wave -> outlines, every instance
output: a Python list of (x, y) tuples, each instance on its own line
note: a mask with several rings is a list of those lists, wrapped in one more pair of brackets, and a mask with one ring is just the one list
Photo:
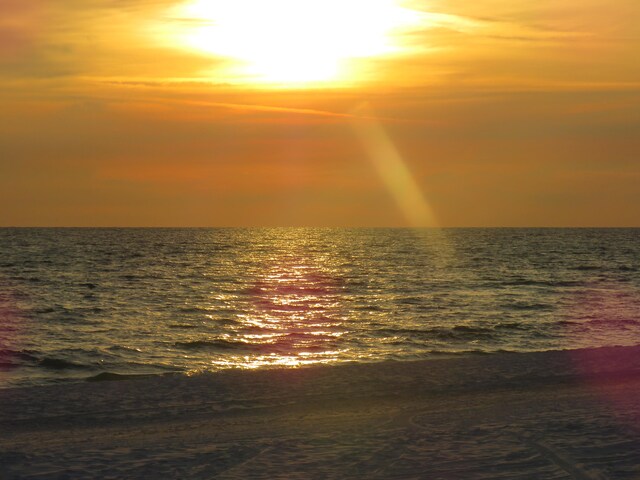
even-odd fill
[(15, 368), (23, 365), (37, 362), (38, 358), (27, 350), (15, 350), (6, 348), (4, 349), (0, 349), (0, 369), (6, 370)]
[(16, 358), (22, 360), (32, 361), (37, 359), (30, 350), (13, 350), (8, 348), (6, 349), (0, 349), (0, 359), (9, 358)]
[(561, 320), (555, 323), (555, 325), (562, 326), (597, 327), (602, 328), (640, 326), (640, 319), (626, 318), (588, 318), (581, 321), (577, 320)]
[(122, 345), (113, 345), (107, 348), (108, 352), (109, 351), (135, 353), (140, 353), (141, 351), (139, 348), (129, 347)]
[(515, 303), (504, 304), (503, 308), (520, 311), (535, 311), (552, 310), (553, 306), (548, 304), (540, 303), (532, 303), (519, 302)]
[(584, 323), (591, 325), (614, 326), (631, 326), (640, 325), (640, 320), (633, 319), (629, 318), (595, 318), (597, 319), (590, 320)]
[(493, 333), (494, 329), (490, 327), (484, 327), (464, 325), (457, 325), (452, 328), (452, 331), (457, 332), (461, 332), (475, 334), (482, 334)]
[(553, 287), (566, 287), (585, 286), (584, 282), (575, 280), (543, 280), (521, 279), (514, 279), (512, 280), (506, 280), (498, 282), (498, 285), (509, 286), (530, 286)]
[(212, 349), (233, 350), (250, 348), (252, 346), (245, 342), (220, 339), (216, 339), (214, 340), (199, 340), (183, 342), (175, 342), (174, 346), (182, 349), (191, 350)]
[(126, 374), (105, 371), (86, 378), (83, 380), (90, 382), (115, 381), (119, 381), (136, 380), (145, 378), (156, 377), (162, 377), (170, 375), (174, 375), (178, 372), (172, 371), (174, 372), (152, 373)]
[(619, 271), (626, 272), (635, 272), (639, 270), (637, 267), (624, 265), (620, 265), (618, 268)]
[(410, 341), (423, 340), (421, 341), (436, 340), (440, 340), (461, 339), (483, 337), (491, 337), (496, 335), (496, 331), (493, 326), (487, 327), (463, 325), (458, 325), (451, 328), (436, 327), (425, 329), (382, 329), (374, 330), (371, 334), (374, 338), (395, 337), (403, 337)]
[(532, 332), (531, 335), (538, 336), (543, 336), (547, 334), (541, 330), (542, 326), (516, 322), (501, 322), (503, 323), (491, 324), (485, 326), (479, 325), (457, 325), (449, 328), (443, 327), (436, 327), (421, 329), (393, 329), (383, 328), (372, 331), (369, 335), (374, 338), (387, 338), (400, 337), (409, 342), (414, 342), (440, 340), (479, 340), (477, 339), (490, 340), (500, 338), (512, 331)]
[(495, 329), (516, 330), (530, 330), (534, 328), (533, 326), (521, 323), (515, 322), (508, 322), (504, 323), (496, 324)]
[(34, 313), (39, 314), (46, 314), (53, 313), (57, 311), (56, 308), (55, 308), (48, 306), (47, 307), (35, 308), (33, 311)]
[(206, 313), (209, 311), (205, 308), (201, 307), (191, 307), (183, 306), (185, 307), (180, 307), (175, 310), (180, 313), (193, 314), (202, 313)]
[(602, 267), (593, 265), (578, 265), (574, 267), (573, 266), (573, 270), (580, 271), (595, 271), (602, 270)]
[(91, 368), (90, 366), (76, 363), (64, 359), (52, 357), (46, 357), (38, 361), (38, 365), (41, 367), (54, 370), (81, 369), (87, 369)]
[[(456, 384), (478, 385), (477, 376), (480, 372), (493, 372), (495, 367), (503, 368), (510, 372), (508, 376), (496, 376), (490, 373), (483, 385), (495, 382), (503, 382), (532, 385), (539, 383), (587, 376), (591, 379), (601, 378), (605, 381), (614, 381), (631, 377), (640, 379), (639, 346), (618, 346), (594, 348), (558, 348), (545, 350), (531, 349), (526, 351), (505, 349), (464, 348), (453, 350), (428, 350), (411, 357), (389, 355), (382, 361), (374, 357), (362, 358), (360, 364), (377, 364), (377, 368), (384, 369), (398, 363), (407, 363), (405, 369), (433, 365), (429, 363), (431, 358), (440, 361), (451, 361), (452, 366), (474, 365), (466, 374), (467, 369), (458, 369)], [(188, 370), (163, 372), (123, 373), (112, 371), (91, 372), (90, 376), (81, 378), (77, 376), (59, 378), (55, 383), (102, 382), (190, 377), (204, 375), (209, 375), (228, 368), (213, 368), (200, 370), (196, 372)], [(524, 363), (531, 367), (523, 370), (523, 375), (513, 375)], [(344, 368), (334, 364), (330, 366), (314, 365), (309, 368)], [(282, 365), (265, 366), (264, 370), (283, 369)], [(451, 376), (446, 376), (447, 381), (441, 384), (441, 388), (449, 388)], [(355, 367), (353, 365), (345, 368), (369, 368), (363, 365)], [(515, 370), (508, 365), (518, 366)], [(0, 389), (8, 386), (0, 384)], [(481, 365), (493, 367), (487, 369)], [(446, 367), (440, 372), (447, 372)], [(239, 371), (237, 375), (244, 374)], [(517, 358), (514, 364), (513, 358)]]
[(557, 322), (556, 321), (556, 325), (563, 326), (582, 325), (582, 322), (580, 322), (573, 320), (561, 320)]
[(178, 342), (174, 343), (175, 347), (191, 351), (203, 350), (236, 351), (249, 352), (292, 353), (298, 351), (323, 351), (331, 348), (335, 348), (337, 344), (333, 336), (301, 333), (290, 333), (262, 342), (249, 342), (237, 340), (218, 339), (208, 340), (199, 340), (184, 342)]
[[(640, 377), (640, 366), (639, 359), (640, 347), (616, 347), (577, 349), (533, 350), (526, 352), (503, 349), (489, 351), (481, 348), (465, 348), (455, 351), (432, 351), (426, 356), (409, 360), (403, 357), (388, 357), (382, 362), (374, 360), (362, 362), (370, 365), (316, 366), (309, 367), (316, 369), (342, 369), (346, 373), (354, 370), (376, 372), (380, 371), (393, 372), (402, 375), (402, 372), (429, 372), (424, 378), (428, 384), (424, 387), (430, 392), (437, 390), (442, 392), (469, 388), (476, 389), (505, 386), (516, 386), (536, 388), (540, 385), (552, 384), (574, 380), (581, 381), (587, 378), (591, 381), (617, 381)], [(266, 370), (281, 370), (283, 366), (269, 366)], [(245, 373), (240, 371), (233, 374), (235, 378), (240, 378)], [(197, 375), (211, 375), (210, 371), (201, 371)], [(134, 375), (123, 379), (134, 379)], [(451, 371), (457, 372), (452, 376)], [(416, 388), (413, 383), (411, 388)]]

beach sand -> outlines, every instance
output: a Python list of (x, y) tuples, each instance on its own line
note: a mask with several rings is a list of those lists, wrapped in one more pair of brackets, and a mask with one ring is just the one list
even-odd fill
[(610, 348), (606, 349), (520, 354), (494, 354), (420, 361), (263, 371), (230, 371), (190, 376), (172, 376), (0, 390), (0, 475), (1, 479), (166, 478), (195, 479), (317, 479), (344, 478), (383, 479), (611, 479), (640, 478), (640, 348)]

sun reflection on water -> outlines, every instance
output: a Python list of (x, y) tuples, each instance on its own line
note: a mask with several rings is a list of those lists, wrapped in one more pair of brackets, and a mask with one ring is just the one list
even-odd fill
[(340, 337), (346, 333), (340, 299), (340, 293), (344, 286), (328, 258), (305, 250), (305, 236), (288, 231), (286, 236), (282, 230), (269, 247), (274, 251), (253, 273), (253, 277), (248, 283), (244, 297), (249, 301), (236, 313), (236, 320), (228, 333), (222, 335), (220, 339), (245, 346), (249, 353), (212, 360), (214, 367), (239, 367), (252, 369), (267, 366), (299, 366), (336, 361), (346, 350), (344, 346), (338, 346)]

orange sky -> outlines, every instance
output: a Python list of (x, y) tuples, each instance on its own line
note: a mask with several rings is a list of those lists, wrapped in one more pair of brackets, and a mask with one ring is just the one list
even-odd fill
[[(332, 2), (306, 2), (312, 13), (281, 14), (287, 0), (260, 2), (271, 7), (252, 15), (251, 0), (243, 0), (248, 24), (238, 12), (229, 24), (233, 37), (206, 37), (195, 46), (195, 33), (224, 24), (225, 18), (197, 16), (189, 1), (159, 0), (4, 0), (0, 6), (0, 226), (189, 226), (284, 225), (359, 226), (437, 225), (448, 226), (640, 226), (640, 3), (636, 0), (480, 0), (465, 2), (447, 0), (395, 2), (415, 17), (407, 25), (387, 31), (378, 51), (365, 51), (385, 25), (375, 24), (374, 0), (341, 0), (351, 8), (342, 15), (321, 9)], [(336, 69), (334, 77), (310, 79), (323, 64)], [(369, 39), (363, 45), (350, 43), (352, 37)], [(312, 53), (289, 52), (288, 44)], [(383, 143), (368, 140), (373, 134), (385, 139)], [(300, 73), (302, 80), (286, 79)]]

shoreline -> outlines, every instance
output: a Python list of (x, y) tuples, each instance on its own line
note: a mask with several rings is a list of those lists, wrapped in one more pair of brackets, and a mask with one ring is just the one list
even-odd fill
[(421, 478), (480, 478), (597, 478), (638, 478), (640, 467), (635, 460), (640, 446), (640, 391), (640, 347), (611, 347), (602, 349), (518, 354), (499, 354), (415, 361), (248, 371), (224, 371), (197, 375), (17, 388), (0, 390), (0, 473), (3, 478), (146, 478), (155, 474), (165, 478)]
[[(462, 352), (431, 352), (422, 358), (393, 359), (315, 363), (296, 366), (269, 365), (256, 368), (231, 367), (214, 370), (189, 371), (171, 370), (145, 373), (104, 371), (86, 376), (81, 376), (77, 370), (75, 375), (62, 375), (57, 381), (46, 380), (42, 383), (16, 382), (12, 384), (9, 376), (4, 384), (0, 377), (0, 391), (45, 388), (68, 387), (90, 383), (142, 381), (158, 380), (176, 377), (187, 378), (223, 375), (254, 375), (268, 372), (291, 371), (313, 371), (319, 369), (354, 368), (370, 368), (367, 366), (379, 366), (403, 364), (407, 366), (433, 362), (449, 362), (453, 365), (477, 359), (481, 364), (485, 362), (498, 365), (508, 357), (522, 360), (535, 358), (538, 362), (566, 375), (593, 374), (606, 367), (610, 368), (637, 369), (640, 376), (640, 360), (635, 361), (635, 352), (640, 359), (640, 344), (627, 346), (622, 345), (591, 347), (567, 348), (563, 349), (523, 352), (500, 350), (492, 352), (470, 350)], [(607, 363), (601, 366), (595, 365), (593, 359), (603, 360)], [(558, 362), (558, 357), (571, 359), (571, 363)], [(622, 357), (630, 363), (622, 366), (618, 357)], [(61, 367), (60, 371), (65, 371), (67, 367)], [(586, 361), (585, 365), (579, 364)]]
[[(514, 357), (525, 359), (536, 357), (539, 361), (547, 357), (550, 362), (555, 361), (557, 356), (575, 357), (587, 359), (592, 356), (613, 362), (617, 357), (624, 356), (633, 363), (629, 366), (640, 368), (640, 360), (635, 363), (633, 353), (640, 355), (640, 343), (633, 345), (610, 345), (590, 347), (580, 347), (530, 351), (496, 350), (497, 351), (469, 350), (457, 352), (432, 351), (419, 358), (398, 358), (394, 359), (338, 361), (312, 363), (293, 366), (273, 364), (253, 368), (233, 367), (196, 371), (168, 370), (164, 372), (127, 373), (105, 370), (85, 377), (79, 374), (83, 369), (77, 370), (73, 367), (50, 367), (54, 370), (77, 372), (77, 375), (61, 376), (58, 381), (40, 383), (24, 384), (17, 383), (9, 386), (0, 386), (0, 391), (27, 388), (42, 388), (66, 385), (78, 385), (86, 382), (137, 381), (145, 379), (173, 377), (194, 377), (224, 374), (251, 375), (261, 372), (290, 371), (343, 368), (367, 368), (372, 365), (382, 366), (387, 365), (406, 364), (410, 365), (424, 363), (447, 361), (453, 364), (474, 359), (494, 358), (489, 363), (500, 363), (503, 357)], [(66, 360), (52, 359), (44, 359), (48, 363), (66, 363)], [(569, 372), (568, 365), (555, 365)]]

